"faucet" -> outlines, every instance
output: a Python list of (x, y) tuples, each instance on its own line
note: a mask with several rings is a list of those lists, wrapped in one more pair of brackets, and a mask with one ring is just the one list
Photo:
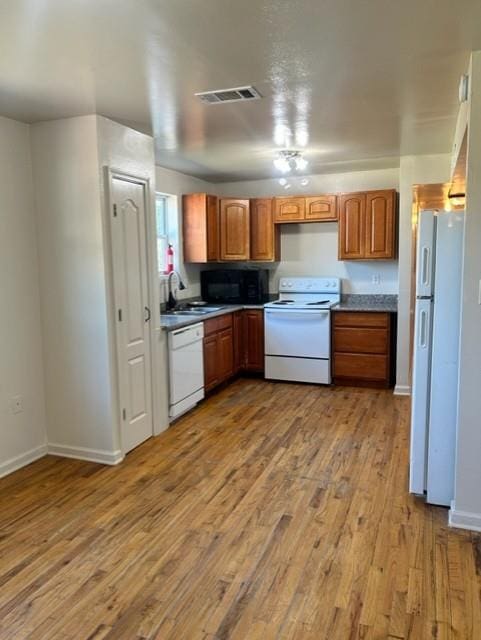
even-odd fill
[(167, 309), (173, 309), (177, 306), (177, 301), (172, 291), (172, 278), (174, 275), (177, 277), (179, 284), (179, 290), (185, 290), (186, 288), (178, 272), (174, 270), (169, 273), (168, 278), (168, 294)]

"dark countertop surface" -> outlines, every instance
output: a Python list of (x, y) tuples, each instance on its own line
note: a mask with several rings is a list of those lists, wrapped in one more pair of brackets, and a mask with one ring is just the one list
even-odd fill
[[(366, 294), (343, 294), (340, 303), (331, 308), (335, 311), (372, 312), (397, 313), (398, 296), (390, 294), (380, 294), (376, 295)], [(206, 314), (178, 315), (163, 313), (160, 316), (160, 328), (168, 332), (195, 324), (216, 317), (244, 309), (263, 309), (264, 304), (238, 304), (240, 305), (226, 304), (208, 303), (208, 306), (215, 307), (220, 307), (218, 311)], [(184, 306), (194, 299), (180, 301), (179, 305)], [(277, 295), (268, 296), (273, 300), (277, 299)]]
[(391, 294), (343, 294), (341, 297), (341, 302), (332, 308), (333, 311), (345, 311), (397, 313), (398, 307), (398, 296)]

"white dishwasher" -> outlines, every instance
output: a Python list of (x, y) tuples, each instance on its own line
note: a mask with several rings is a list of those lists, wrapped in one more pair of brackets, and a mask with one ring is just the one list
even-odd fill
[(187, 327), (174, 330), (168, 334), (169, 368), (170, 380), (169, 417), (173, 419), (186, 412), (198, 403), (204, 396), (203, 338), (204, 334), (203, 323), (198, 323)]

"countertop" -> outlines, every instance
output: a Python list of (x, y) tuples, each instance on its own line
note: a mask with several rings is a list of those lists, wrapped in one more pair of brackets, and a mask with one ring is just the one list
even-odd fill
[[(335, 311), (378, 312), (397, 313), (397, 295), (342, 294), (340, 303), (331, 308)], [(265, 304), (237, 305), (221, 304), (209, 303), (209, 306), (221, 307), (218, 311), (206, 314), (178, 315), (170, 315), (164, 312), (160, 316), (160, 328), (167, 332), (186, 327), (219, 316), (245, 309), (263, 309)], [(276, 299), (279, 296), (271, 295), (272, 299)], [(182, 305), (186, 302), (182, 300)]]
[(397, 313), (398, 303), (398, 296), (390, 294), (343, 294), (341, 297), (341, 302), (332, 308), (333, 311), (372, 312)]

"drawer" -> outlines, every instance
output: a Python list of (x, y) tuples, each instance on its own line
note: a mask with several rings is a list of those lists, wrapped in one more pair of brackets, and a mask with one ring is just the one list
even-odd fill
[(389, 363), (388, 357), (384, 355), (364, 354), (354, 354), (334, 353), (334, 377), (340, 377), (363, 380), (375, 380), (384, 381), (388, 379), (389, 373), (388, 367)]
[(208, 336), (213, 334), (217, 332), (218, 330), (218, 319), (216, 316), (215, 318), (209, 319), (204, 321), (204, 336)]
[(382, 328), (372, 328), (336, 327), (334, 333), (334, 342), (333, 347), (335, 352), (342, 352), (364, 354), (374, 354), (387, 355), (389, 351), (389, 330)]
[(217, 318), (218, 324), (218, 330), (220, 331), (232, 327), (232, 313), (228, 313)]
[(227, 314), (206, 320), (204, 322), (204, 335), (207, 336), (211, 335), (225, 329), (232, 328), (232, 313), (227, 313)]
[(345, 326), (354, 327), (382, 327), (387, 328), (389, 325), (390, 317), (390, 313), (374, 312), (344, 312), (334, 312), (334, 326), (337, 327)]

